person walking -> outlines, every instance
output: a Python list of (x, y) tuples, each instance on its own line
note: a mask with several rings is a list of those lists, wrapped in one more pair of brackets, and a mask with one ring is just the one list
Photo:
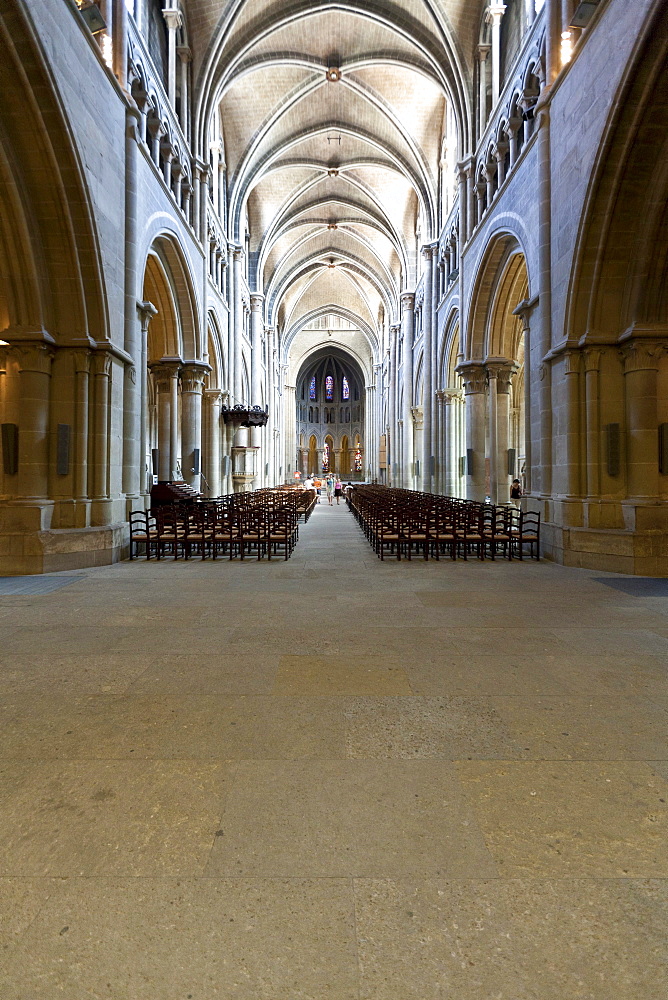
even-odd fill
[(335, 482), (334, 478), (330, 473), (326, 480), (326, 494), (329, 506), (333, 505), (334, 486)]
[(316, 502), (318, 503), (320, 502), (321, 480), (317, 475), (313, 481), (313, 486), (315, 490), (316, 494)]
[(519, 509), (521, 505), (519, 501), (523, 495), (520, 480), (518, 479), (514, 479), (510, 489), (510, 501)]
[(335, 481), (334, 488), (334, 494), (336, 498), (337, 505), (341, 504), (340, 503), (340, 499), (342, 495), (343, 489), (342, 483), (339, 477), (337, 476)]

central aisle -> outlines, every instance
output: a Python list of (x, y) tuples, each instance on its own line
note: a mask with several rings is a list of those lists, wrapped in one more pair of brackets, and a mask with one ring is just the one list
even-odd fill
[(3, 625), (0, 673), (0, 897), (1, 997), (36, 1000), (188, 1000), (493, 1000), (631, 999), (663, 995), (665, 970), (668, 769), (665, 741), (668, 602), (613, 589), (600, 577), (544, 563), (378, 561), (346, 507), (319, 504), (289, 561), (138, 561), (60, 577), (68, 585), (41, 596), (0, 597)]

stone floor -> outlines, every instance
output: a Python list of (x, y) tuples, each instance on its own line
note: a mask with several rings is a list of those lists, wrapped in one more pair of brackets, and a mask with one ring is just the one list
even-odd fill
[(668, 892), (668, 794), (667, 729), (668, 597), (625, 594), (599, 575), (539, 562), (378, 562), (346, 508), (319, 506), (289, 562), (129, 562), (54, 579), (51, 592), (0, 597), (0, 814), (0, 996), (5, 1000), (212, 1000), (652, 1000), (667, 995)]

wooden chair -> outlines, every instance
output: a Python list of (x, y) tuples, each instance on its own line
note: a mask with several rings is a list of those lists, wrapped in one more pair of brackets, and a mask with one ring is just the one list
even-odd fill
[(152, 553), (158, 556), (158, 532), (155, 517), (148, 511), (132, 511), (129, 516), (130, 544), (130, 559), (137, 558), (142, 547), (147, 560), (151, 558)]

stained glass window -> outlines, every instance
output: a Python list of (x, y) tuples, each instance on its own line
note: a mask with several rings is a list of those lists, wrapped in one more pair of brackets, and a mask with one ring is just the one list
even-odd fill
[(332, 376), (328, 375), (325, 380), (325, 390), (326, 398), (329, 402), (333, 400), (334, 392), (334, 380)]
[(329, 470), (329, 446), (326, 442), (323, 451), (322, 468), (322, 472), (326, 474)]
[(350, 397), (350, 393), (349, 384), (347, 379), (344, 375), (342, 382), (342, 399), (347, 401)]
[(356, 450), (354, 458), (354, 467), (356, 472), (361, 472), (363, 467), (362, 453), (359, 447)]
[(309, 400), (316, 400), (317, 396), (316, 395), (316, 378), (317, 377), (313, 376), (310, 383), (309, 394)]

